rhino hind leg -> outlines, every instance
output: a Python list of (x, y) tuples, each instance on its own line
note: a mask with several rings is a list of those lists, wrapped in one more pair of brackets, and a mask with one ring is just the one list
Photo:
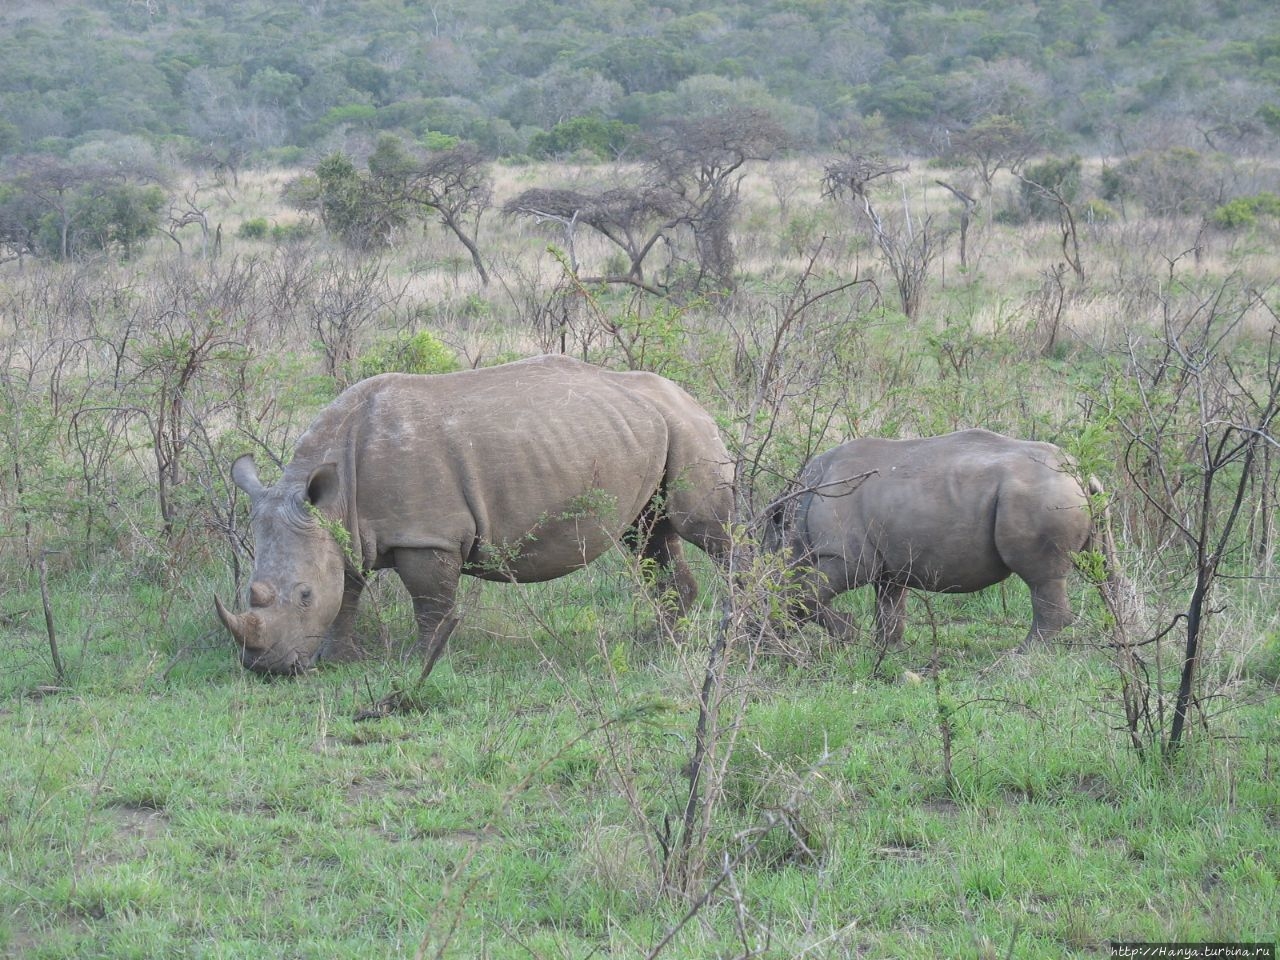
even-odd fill
[[(701, 458), (700, 453), (694, 452), (682, 459), (676, 450), (668, 467), (668, 474), (661, 490), (646, 512), (657, 511), (664, 519), (675, 536), (699, 548), (722, 566), (731, 552), (729, 523), (733, 510), (732, 484), (716, 470), (714, 464)], [(680, 468), (679, 463), (690, 464)]]
[(681, 539), (668, 519), (664, 518), (649, 523), (643, 516), (630, 533), (629, 544), (638, 552), (642, 559), (652, 561), (658, 570), (655, 586), (661, 595), (669, 590), (674, 591), (679, 615), (686, 615), (692, 607), (698, 595), (698, 585), (684, 557)]
[(406, 660), (416, 654), (424, 659), (423, 678), (428, 675), (442, 652), (456, 618), (452, 616), (462, 565), (461, 558), (439, 550), (399, 548), (395, 551), (394, 566), (412, 599), (418, 635), (416, 642), (404, 652)]
[(1038, 583), (1029, 583), (1033, 613), (1032, 625), (1027, 636), (1017, 648), (1019, 652), (1026, 652), (1035, 644), (1049, 641), (1073, 621), (1073, 615), (1068, 598), (1066, 579), (1062, 578)]

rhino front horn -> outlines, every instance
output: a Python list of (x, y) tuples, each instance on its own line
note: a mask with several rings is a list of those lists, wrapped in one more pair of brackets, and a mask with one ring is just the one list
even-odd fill
[(257, 647), (259, 621), (257, 617), (251, 614), (247, 615), (238, 615), (228, 611), (217, 595), (214, 596), (215, 606), (219, 618), (234, 638), (241, 646), (252, 649)]

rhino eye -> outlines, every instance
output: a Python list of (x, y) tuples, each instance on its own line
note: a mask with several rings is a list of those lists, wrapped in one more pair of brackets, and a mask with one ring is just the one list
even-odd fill
[(302, 587), (299, 593), (299, 604), (304, 607), (311, 605), (313, 594), (311, 588), (307, 587)]

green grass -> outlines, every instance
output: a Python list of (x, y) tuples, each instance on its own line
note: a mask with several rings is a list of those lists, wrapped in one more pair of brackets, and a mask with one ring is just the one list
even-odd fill
[[(50, 679), (37, 595), (21, 586), (3, 597), (6, 678), (0, 728), (0, 955), (12, 957), (390, 957), (394, 956), (513, 957), (645, 956), (680, 919), (688, 903), (661, 894), (656, 833), (682, 812), (703, 652), (715, 618), (710, 601), (689, 626), (693, 642), (682, 651), (656, 638), (651, 616), (629, 589), (625, 564), (612, 558), (599, 569), (552, 584), (518, 588), (488, 585), (467, 592), (467, 615), (415, 712), (359, 723), (353, 715), (407, 675), (396, 663), (360, 663), (292, 681), (264, 682), (238, 669), (203, 604), (171, 605), (163, 618), (154, 591), (96, 576), (94, 609), (75, 602), (90, 587), (72, 570), (54, 594), (72, 674), (57, 692), (32, 693)], [(863, 646), (834, 647), (807, 630), (798, 639), (815, 647), (802, 667), (766, 657), (748, 676), (740, 656), (729, 673), (746, 705), (708, 843), (711, 864), (738, 857), (732, 877), (661, 954), (674, 957), (739, 956), (745, 938), (766, 956), (975, 957), (1085, 957), (1105, 955), (1108, 940), (1267, 940), (1280, 917), (1276, 705), (1245, 685), (1171, 770), (1140, 760), (1115, 729), (1114, 672), (1084, 641), (1099, 628), (1086, 609), (1071, 644), (1018, 659), (998, 659), (1023, 636), (1026, 598), (1013, 587), (974, 598), (932, 598), (944, 693), (956, 707), (952, 790), (944, 778), (931, 664), (935, 633), (918, 603), (907, 643), (872, 672), (874, 653)], [(401, 636), (410, 621), (392, 585), (382, 597), (383, 626)], [(782, 823), (752, 845), (753, 827), (783, 810)]]

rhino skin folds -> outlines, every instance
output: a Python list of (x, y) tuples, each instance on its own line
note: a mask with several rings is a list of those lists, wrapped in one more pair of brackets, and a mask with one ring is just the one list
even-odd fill
[(696, 584), (682, 557), (682, 539), (719, 558), (727, 552), (733, 478), (730, 459), (712, 418), (681, 388), (658, 375), (640, 372), (613, 372), (562, 356), (542, 356), (490, 368), (440, 375), (384, 374), (359, 382), (342, 393), (305, 432), (278, 483), (264, 486), (251, 456), (242, 456), (232, 466), (232, 479), (249, 496), (256, 557), (245, 613), (232, 613), (217, 600), (218, 615), (235, 639), (244, 666), (260, 672), (297, 674), (323, 659), (349, 659), (361, 653), (351, 634), (365, 569), (395, 568), (412, 597), (418, 631), (416, 646), (430, 668), (447, 638), (459, 576), (518, 582), (550, 580), (581, 569), (628, 534), (628, 542), (656, 562), (677, 591), (683, 609), (696, 598)]
[(1086, 498), (1067, 455), (1053, 444), (1013, 439), (987, 430), (973, 429), (929, 438), (900, 440), (868, 438), (854, 439), (812, 459), (801, 474), (798, 493), (770, 515), (772, 544), (786, 549), (803, 574), (796, 609), (801, 618), (818, 618), (835, 633), (842, 628), (828, 606), (836, 595), (869, 583), (875, 585), (877, 632), (881, 645), (897, 644), (902, 638), (907, 588), (956, 594), (980, 590), (1016, 574), (1030, 587), (1034, 619), (1022, 647), (1053, 637), (1072, 620), (1065, 582), (1073, 566), (1071, 555), (1088, 547), (1093, 527)]

